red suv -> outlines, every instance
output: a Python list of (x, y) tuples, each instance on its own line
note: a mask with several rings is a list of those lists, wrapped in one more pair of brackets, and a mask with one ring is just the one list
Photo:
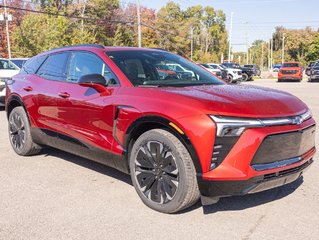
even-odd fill
[[(285, 92), (251, 86), (228, 85), (201, 67), (177, 55), (162, 50), (121, 47), (106, 47), (98, 45), (81, 45), (51, 50), (31, 58), (17, 75), (7, 83), (6, 108), (9, 124), (9, 132), (11, 145), (17, 154), (25, 156), (39, 153), (42, 146), (51, 146), (110, 166), (131, 175), (132, 182), (139, 196), (146, 205), (161, 212), (172, 213), (190, 206), (201, 198), (203, 204), (211, 204), (217, 201), (220, 197), (253, 193), (290, 183), (300, 177), (311, 164), (315, 153), (315, 122), (307, 106), (297, 98)], [(159, 76), (158, 65), (180, 65), (192, 74), (167, 75), (164, 79)]]
[(287, 80), (298, 81), (302, 81), (303, 77), (303, 69), (300, 64), (301, 63), (295, 62), (285, 62), (287, 63), (283, 63), (283, 64), (279, 70), (278, 75), (278, 82), (281, 82)]

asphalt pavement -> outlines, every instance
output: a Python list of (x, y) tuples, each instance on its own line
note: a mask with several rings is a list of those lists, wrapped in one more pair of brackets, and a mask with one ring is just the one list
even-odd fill
[[(130, 177), (108, 167), (53, 149), (46, 149), (39, 155), (31, 157), (20, 157), (13, 152), (9, 143), (7, 131), (7, 121), (3, 108), (0, 112), (0, 240), (21, 239), (57, 240), (68, 239), (94, 240), (105, 239), (236, 239), (319, 239), (319, 166), (317, 153), (313, 166), (304, 174), (304, 177), (291, 184), (264, 192), (240, 197), (232, 197), (221, 199), (217, 204), (204, 207), (198, 202), (195, 206), (177, 214), (169, 215), (159, 213), (146, 207), (139, 198), (132, 185)], [(256, 80), (245, 84), (264, 86), (287, 91), (297, 96), (309, 105), (315, 118), (319, 124), (319, 83), (310, 83), (305, 80), (301, 83), (278, 83), (274, 80)], [(317, 129), (316, 138), (318, 150), (319, 134)]]

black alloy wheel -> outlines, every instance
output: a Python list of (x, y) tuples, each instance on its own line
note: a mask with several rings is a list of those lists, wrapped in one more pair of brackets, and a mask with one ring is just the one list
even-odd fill
[(168, 202), (174, 197), (179, 184), (179, 173), (172, 150), (166, 145), (160, 142), (156, 141), (149, 141), (140, 147), (136, 156), (135, 163), (135, 173), (139, 187), (143, 193), (148, 199), (157, 203), (163, 204)]

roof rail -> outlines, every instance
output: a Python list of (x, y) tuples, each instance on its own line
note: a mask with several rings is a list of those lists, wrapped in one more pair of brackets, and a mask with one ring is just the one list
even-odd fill
[(76, 44), (78, 45), (67, 46), (70, 47), (91, 47), (100, 48), (104, 49), (105, 47), (103, 45), (97, 44)]
[(75, 47), (92, 47), (104, 49), (105, 47), (103, 45), (97, 44), (79, 44), (75, 45), (67, 46), (62, 47), (54, 48), (47, 51), (48, 52), (52, 52), (50, 51), (64, 49)]

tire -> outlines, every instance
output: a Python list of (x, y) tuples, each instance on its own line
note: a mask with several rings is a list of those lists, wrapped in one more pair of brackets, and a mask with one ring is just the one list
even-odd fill
[(282, 82), (282, 80), (280, 79), (278, 79), (278, 82)]
[(30, 130), (30, 124), (26, 113), (23, 107), (17, 107), (12, 110), (12, 111), (9, 116), (9, 122), (8, 126), (9, 136), (10, 142), (13, 149), (18, 155), (25, 156), (29, 156), (34, 155), (40, 152), (41, 148), (40, 146), (33, 142)]
[(233, 76), (230, 74), (228, 74), (227, 77), (228, 82), (231, 83), (233, 82)]
[(246, 73), (242, 73), (242, 80), (243, 82), (247, 81), (249, 77), (248, 76)]
[(198, 201), (200, 195), (198, 187), (195, 168), (188, 152), (184, 145), (171, 133), (165, 130), (159, 129), (154, 129), (144, 133), (137, 139), (132, 148), (129, 161), (132, 182), (137, 192), (144, 204), (153, 209), (165, 213), (174, 213), (191, 206)]

